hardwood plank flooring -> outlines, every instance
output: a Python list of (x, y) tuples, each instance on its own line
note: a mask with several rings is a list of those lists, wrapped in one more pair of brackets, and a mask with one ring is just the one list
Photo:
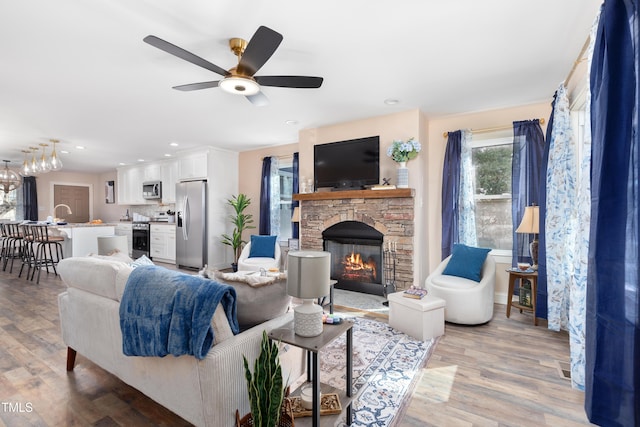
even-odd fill
[[(504, 306), (496, 305), (494, 319), (486, 325), (470, 327), (447, 324), (445, 335), (440, 339), (427, 367), (421, 371), (413, 393), (399, 426), (572, 426), (589, 425), (583, 409), (584, 394), (572, 389), (569, 381), (560, 377), (556, 361), (568, 361), (568, 334), (548, 331), (544, 326), (533, 327), (530, 315), (513, 312), (510, 320), (506, 319)], [(59, 277), (43, 272), (39, 285), (18, 276), (14, 265), (14, 274), (0, 271), (0, 426), (182, 426), (188, 423), (78, 354), (75, 371), (66, 373), (66, 349), (60, 337), (57, 297), (65, 288)]]

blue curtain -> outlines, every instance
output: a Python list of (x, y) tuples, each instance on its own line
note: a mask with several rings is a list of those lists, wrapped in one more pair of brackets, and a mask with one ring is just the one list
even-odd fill
[(458, 130), (459, 131), (449, 132), (444, 161), (443, 169), (442, 210), (442, 228), (441, 257), (444, 259), (451, 254), (453, 244), (458, 242), (459, 230), (459, 212), (458, 207), (460, 184), (461, 152), (462, 131)]
[(28, 177), (23, 177), (23, 200), (24, 220), (37, 221), (38, 219), (38, 208), (37, 193), (36, 178), (32, 176)]
[(514, 135), (512, 165), (512, 212), (513, 234), (513, 254), (512, 265), (515, 266), (519, 262), (531, 262), (529, 244), (534, 235), (520, 234), (515, 232), (523, 216), (525, 207), (534, 204), (539, 204), (539, 197), (542, 162), (542, 156), (544, 148), (544, 136), (538, 119), (519, 121), (514, 122)]
[(546, 259), (546, 242), (545, 229), (546, 207), (546, 173), (548, 164), (549, 150), (554, 121), (554, 111), (557, 95), (557, 91), (553, 97), (551, 105), (552, 111), (548, 121), (541, 167), (540, 186), (538, 198), (539, 210), (539, 241), (538, 264), (538, 276), (536, 306), (536, 316), (540, 318), (547, 318), (547, 282)]
[(261, 179), (260, 205), (259, 226), (259, 235), (270, 235), (271, 231), (271, 157), (265, 157), (263, 159)]
[(593, 56), (590, 81), (591, 89), (592, 175), (591, 190), (591, 221), (587, 297), (586, 333), (585, 408), (590, 421), (601, 426), (640, 426), (640, 317), (639, 267), (640, 213), (638, 202), (640, 195), (639, 177), (640, 169), (640, 112), (638, 75), (640, 64), (638, 57), (639, 26), (638, 0), (606, 0), (602, 7)]
[[(293, 155), (293, 184), (292, 193), (295, 194), (299, 193), (299, 153), (295, 152)], [(299, 238), (299, 223), (292, 223), (292, 238)], [(299, 201), (295, 200), (292, 200), (291, 209), (291, 214), (293, 214), (293, 209), (299, 206)]]

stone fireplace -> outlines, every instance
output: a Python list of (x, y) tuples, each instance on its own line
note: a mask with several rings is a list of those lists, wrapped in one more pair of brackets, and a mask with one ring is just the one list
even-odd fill
[[(383, 273), (382, 249), (391, 241), (397, 249), (395, 282), (397, 290), (406, 289), (414, 283), (414, 252), (415, 248), (414, 223), (414, 189), (395, 189), (393, 190), (362, 190), (300, 194), (294, 194), (293, 199), (299, 201), (301, 209), (300, 232), (300, 248), (306, 250), (329, 250), (332, 254), (332, 275), (335, 277), (333, 268), (348, 268), (344, 273), (346, 286), (360, 287), (365, 289), (351, 289), (382, 295)], [(334, 227), (342, 223), (352, 224), (359, 223), (354, 236), (348, 236), (345, 240), (355, 240), (351, 243), (345, 243), (344, 224)], [(330, 237), (323, 238), (323, 232)], [(336, 287), (344, 288), (342, 283)]]

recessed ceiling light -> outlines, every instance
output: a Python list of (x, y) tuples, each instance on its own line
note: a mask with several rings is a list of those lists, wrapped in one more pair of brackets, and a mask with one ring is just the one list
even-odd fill
[(127, 164), (123, 162), (119, 162), (118, 164), (119, 166), (123, 166)]
[(164, 157), (171, 157), (172, 155), (168, 153), (166, 153), (165, 152)]
[(83, 146), (78, 145), (78, 146), (75, 147), (76, 149), (83, 150), (86, 148)]
[(169, 146), (176, 147), (180, 145), (176, 142), (172, 142), (168, 144), (171, 145)]
[(385, 99), (384, 102), (387, 105), (395, 105), (399, 103), (400, 101), (397, 99), (387, 98), (389, 99)]
[(136, 161), (140, 162), (144, 162), (146, 160), (142, 159), (139, 159)]
[(287, 120), (284, 122), (288, 125), (297, 125), (299, 122), (296, 120)]
[(69, 151), (63, 150), (61, 150), (60, 153), (65, 154), (69, 154)]

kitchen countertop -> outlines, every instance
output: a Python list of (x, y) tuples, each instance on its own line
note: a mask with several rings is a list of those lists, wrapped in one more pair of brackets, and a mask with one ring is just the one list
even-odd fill
[(52, 224), (49, 226), (60, 228), (70, 228), (89, 227), (97, 227), (114, 226), (114, 224), (110, 223), (90, 224), (92, 223), (69, 223), (64, 225), (56, 224)]

